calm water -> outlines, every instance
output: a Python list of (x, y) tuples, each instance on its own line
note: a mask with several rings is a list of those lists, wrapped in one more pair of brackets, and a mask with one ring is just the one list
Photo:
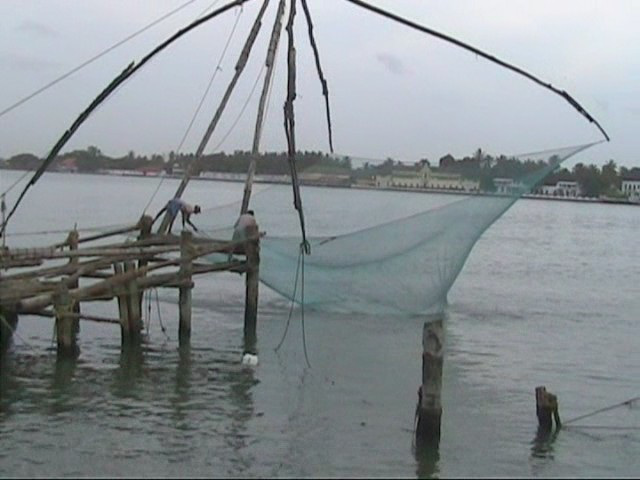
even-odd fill
[[(0, 476), (288, 477), (559, 476), (636, 476), (640, 469), (640, 407), (618, 409), (584, 420), (585, 425), (639, 427), (639, 429), (565, 429), (552, 441), (537, 445), (534, 388), (542, 384), (559, 396), (561, 417), (568, 419), (640, 395), (638, 266), (640, 262), (640, 207), (524, 200), (517, 203), (481, 237), (451, 292), (444, 373), (442, 435), (439, 452), (416, 456), (412, 447), (413, 416), (421, 372), (421, 321), (369, 317), (341, 317), (305, 312), (306, 338), (311, 369), (305, 368), (300, 319), (296, 313), (282, 349), (275, 353), (287, 320), (288, 304), (266, 288), (261, 289), (258, 336), (259, 366), (253, 370), (242, 366), (243, 277), (231, 273), (199, 278), (194, 293), (193, 332), (190, 349), (177, 348), (177, 293), (163, 290), (151, 303), (147, 343), (138, 351), (121, 352), (118, 327), (83, 322), (80, 334), (81, 355), (77, 361), (57, 361), (52, 345), (53, 321), (23, 316), (14, 343), (0, 367)], [(80, 228), (136, 220), (158, 183), (151, 179), (47, 174), (26, 198), (10, 231), (68, 230), (77, 218)], [(191, 182), (189, 198), (206, 206), (238, 200), (242, 184)], [(396, 205), (415, 204), (415, 194), (336, 190), (330, 192), (356, 205), (379, 201)], [(62, 239), (60, 234), (49, 237), (10, 236), (12, 247)], [(84, 312), (116, 316), (116, 303), (83, 304)], [(155, 212), (176, 186), (167, 180), (149, 211)], [(16, 172), (1, 172), (0, 186), (3, 191), (18, 177)]]

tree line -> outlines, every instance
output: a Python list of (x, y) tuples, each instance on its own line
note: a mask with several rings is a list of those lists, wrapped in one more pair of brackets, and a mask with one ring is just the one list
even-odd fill
[[(552, 157), (548, 160), (523, 160), (502, 155), (496, 157), (489, 155), (479, 149), (471, 155), (457, 159), (449, 154), (439, 159), (437, 167), (439, 171), (459, 174), (465, 178), (479, 181), (481, 190), (490, 191), (494, 189), (493, 179), (498, 178), (518, 179), (546, 167), (557, 159)], [(93, 173), (103, 170), (126, 170), (155, 169), (171, 174), (177, 169), (184, 169), (194, 160), (194, 154), (171, 152), (167, 155), (139, 155), (132, 151), (121, 157), (110, 157), (93, 145), (85, 149), (68, 152), (57, 157), (51, 166), (53, 170), (62, 168), (71, 159), (78, 172)], [(577, 181), (584, 196), (593, 197), (612, 194), (620, 190), (622, 180), (626, 178), (640, 179), (640, 168), (619, 167), (613, 159), (601, 166), (578, 163), (570, 169), (563, 167), (557, 168), (545, 178), (544, 183), (554, 184), (560, 181)], [(314, 151), (301, 151), (296, 156), (297, 171), (315, 171), (327, 174), (348, 174), (354, 182), (360, 179), (370, 179), (377, 175), (387, 175), (403, 164), (390, 158), (379, 164), (364, 163), (361, 167), (353, 167), (351, 158), (334, 156)], [(250, 152), (238, 150), (228, 154), (223, 152), (204, 155), (200, 160), (198, 173), (208, 171), (243, 174), (247, 172), (252, 156)], [(256, 174), (286, 175), (290, 172), (287, 154), (283, 152), (267, 152), (258, 154)], [(42, 159), (30, 153), (22, 153), (0, 161), (2, 168), (35, 170), (41, 163)], [(428, 159), (420, 159), (413, 167), (426, 164), (433, 168)]]

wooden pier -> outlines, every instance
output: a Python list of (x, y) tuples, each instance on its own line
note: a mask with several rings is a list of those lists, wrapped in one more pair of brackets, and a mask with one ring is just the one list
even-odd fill
[[(258, 227), (248, 230), (246, 240), (236, 242), (198, 237), (189, 231), (182, 231), (180, 235), (151, 233), (152, 218), (144, 214), (137, 223), (128, 227), (82, 238), (77, 231), (70, 231), (65, 240), (57, 244), (40, 248), (4, 248), (0, 253), (0, 286), (1, 342), (6, 344), (21, 315), (33, 315), (55, 319), (58, 355), (77, 356), (79, 352), (76, 339), (80, 321), (91, 321), (119, 325), (123, 345), (140, 343), (142, 339), (142, 303), (145, 290), (156, 288), (175, 288), (179, 290), (178, 327), (180, 345), (188, 343), (191, 335), (191, 301), (195, 276), (217, 272), (233, 272), (245, 274), (246, 292), (244, 324), (245, 351), (255, 350), (257, 319), (260, 234)], [(118, 319), (82, 314), (82, 302), (115, 301), (118, 307)], [(215, 253), (224, 254), (223, 262), (205, 263), (202, 258)], [(104, 243), (108, 239), (128, 233), (130, 239), (116, 243)]]

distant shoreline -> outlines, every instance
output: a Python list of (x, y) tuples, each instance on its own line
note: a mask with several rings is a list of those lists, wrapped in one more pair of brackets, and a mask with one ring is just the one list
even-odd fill
[[(306, 181), (300, 184), (303, 186), (347, 189), (423, 193), (432, 193), (463, 196), (480, 196), (503, 197), (508, 195), (499, 194), (488, 192), (464, 192), (452, 190), (427, 188), (378, 187), (365, 185), (351, 184), (336, 184), (321, 182), (312, 182)], [(623, 199), (609, 198), (573, 197), (566, 197), (537, 194), (524, 194), (520, 198), (525, 199), (570, 202), (579, 203), (618, 204), (640, 206), (640, 203), (636, 203)], [(162, 176), (153, 174), (149, 175), (137, 172), (130, 173), (122, 171), (117, 173), (109, 172), (80, 172), (52, 171), (51, 173), (81, 175), (102, 175), (118, 177), (128, 177), (158, 179), (163, 178), (168, 179), (181, 180), (183, 175), (171, 174)], [(237, 183), (243, 183), (245, 179), (234, 177), (240, 174), (227, 174), (223, 172), (211, 172), (223, 175), (232, 175), (228, 177), (206, 177), (196, 176), (191, 178), (192, 181), (217, 181)], [(257, 174), (253, 183), (260, 184), (290, 184), (290, 179), (283, 180), (266, 179)], [(0, 172), (5, 170), (9, 171), (24, 172), (25, 170), (2, 168)]]

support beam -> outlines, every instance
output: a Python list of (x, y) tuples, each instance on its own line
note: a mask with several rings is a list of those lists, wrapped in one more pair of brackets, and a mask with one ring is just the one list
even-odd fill
[(423, 332), (422, 381), (419, 391), (419, 402), (417, 408), (417, 419), (416, 439), (425, 443), (438, 445), (440, 437), (442, 408), (441, 401), (443, 362), (444, 338), (443, 319), (441, 316), (424, 323)]

